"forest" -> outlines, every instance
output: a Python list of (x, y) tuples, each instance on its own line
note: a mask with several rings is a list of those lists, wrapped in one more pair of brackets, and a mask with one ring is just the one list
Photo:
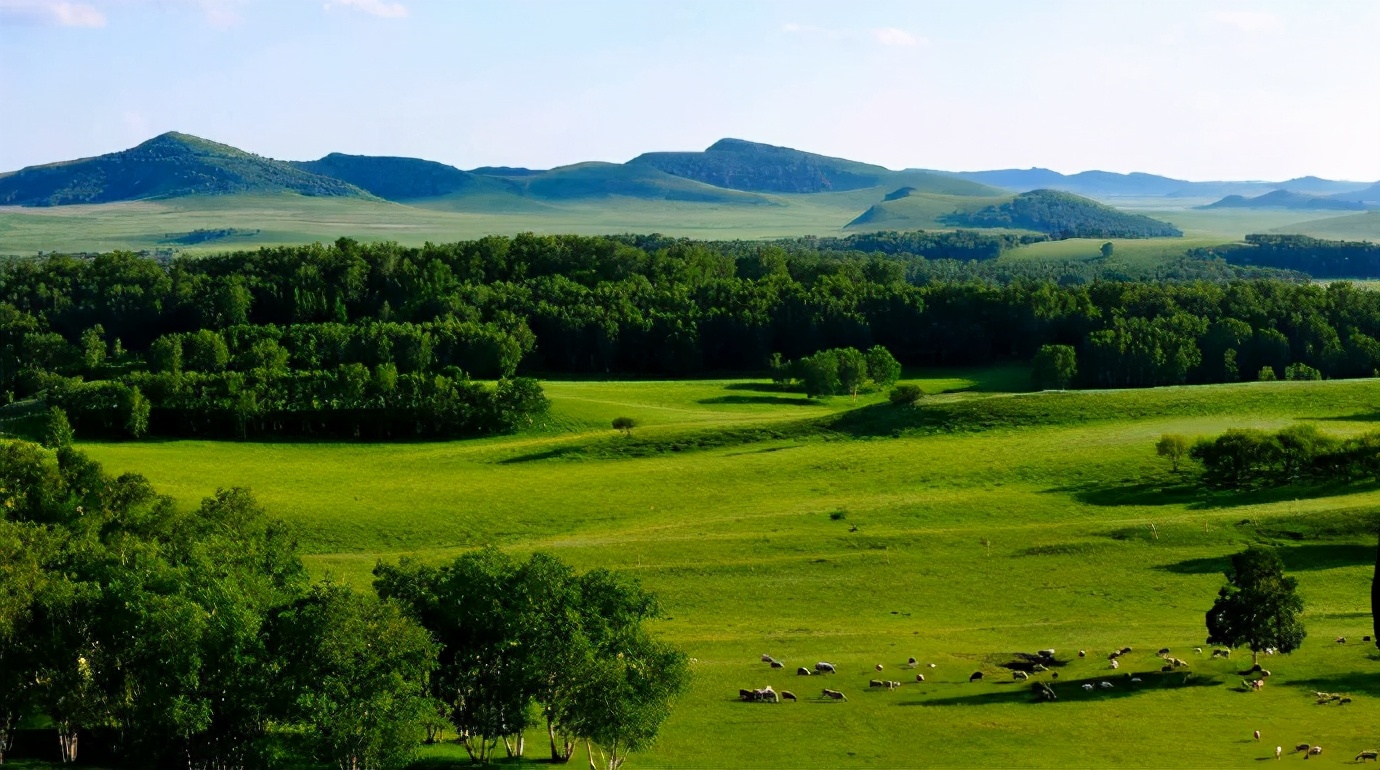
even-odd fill
[(775, 355), (793, 361), (827, 349), (883, 347), (903, 365), (914, 367), (1033, 362), (1040, 350), (1057, 345), (1073, 351), (1056, 382), (1061, 387), (1130, 387), (1285, 378), (1312, 372), (1327, 378), (1370, 377), (1380, 365), (1380, 296), (1345, 283), (1319, 286), (1279, 277), (1252, 277), (1227, 270), (1215, 280), (1162, 281), (938, 278), (931, 272), (939, 262), (914, 251), (970, 253), (1013, 243), (1009, 236), (891, 235), (771, 243), (701, 242), (655, 236), (592, 237), (519, 235), (413, 248), (341, 239), (333, 244), (274, 248), (163, 262), (120, 251), (87, 257), (53, 255), (7, 262), (0, 274), (0, 387), (11, 401), (40, 396), (63, 409), (81, 434), (231, 437), (287, 435), (385, 439), (467, 436), (510, 431), (541, 418), (547, 403), (533, 376), (690, 377), (716, 372), (765, 373)]
[(1282, 235), (1253, 234), (1245, 236), (1245, 244), (1215, 247), (1211, 252), (1233, 264), (1301, 271), (1318, 278), (1351, 278), (1380, 276), (1380, 244), (1369, 242), (1328, 241), (1301, 235)]

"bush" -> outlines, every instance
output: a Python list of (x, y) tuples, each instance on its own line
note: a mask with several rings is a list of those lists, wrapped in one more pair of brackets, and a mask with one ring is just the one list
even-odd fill
[(1272, 366), (1266, 365), (1259, 370), (1258, 377), (1258, 381), (1273, 381), (1277, 380), (1276, 372)]
[(1322, 379), (1321, 373), (1317, 369), (1302, 363), (1293, 363), (1286, 367), (1285, 372), (1285, 379), (1291, 381), (1314, 381)]
[(924, 393), (920, 386), (913, 384), (904, 384), (894, 387), (891, 391), (889, 397), (891, 404), (898, 406), (904, 406), (916, 404), (923, 397)]
[(1043, 345), (1034, 358), (1032, 370), (1032, 380), (1039, 389), (1065, 390), (1077, 375), (1077, 361), (1074, 349), (1067, 345)]
[(623, 416), (613, 418), (612, 425), (613, 429), (623, 432), (626, 436), (630, 437), (634, 428), (638, 425), (634, 418)]
[(49, 408), (48, 425), (43, 444), (50, 449), (61, 449), (71, 445), (74, 437), (74, 432), (69, 422), (65, 411), (59, 407), (55, 406)]

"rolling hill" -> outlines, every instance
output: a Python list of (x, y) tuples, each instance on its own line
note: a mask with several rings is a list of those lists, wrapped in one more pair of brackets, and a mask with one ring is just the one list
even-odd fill
[(332, 153), (318, 160), (288, 163), (311, 173), (343, 181), (384, 199), (396, 201), (444, 196), (460, 192), (497, 191), (513, 191), (513, 186), (493, 177), (467, 172), (442, 163), (405, 157), (366, 156)]
[(1358, 190), (1334, 194), (1329, 197), (1335, 200), (1344, 201), (1352, 201), (1364, 203), (1380, 205), (1380, 182), (1368, 187)]
[(1009, 196), (976, 197), (944, 195), (917, 192), (913, 187), (903, 187), (885, 195), (881, 201), (872, 205), (846, 225), (845, 229), (856, 232), (883, 230), (922, 230), (946, 228), (945, 218), (958, 212), (972, 212), (987, 206), (999, 204)]
[(626, 165), (651, 167), (666, 173), (720, 187), (745, 191), (771, 193), (808, 193), (855, 190), (880, 186), (909, 185), (923, 192), (954, 195), (990, 195), (999, 193), (986, 185), (923, 171), (898, 172), (874, 165), (737, 139), (721, 139), (702, 152), (651, 152), (635, 157)]
[(347, 182), (316, 174), (291, 164), (262, 157), (229, 146), (181, 133), (165, 133), (128, 150), (89, 158), (31, 167), (0, 176), (0, 204), (31, 206), (52, 206), (83, 203), (102, 203), (195, 195), (272, 194), (287, 192), (310, 196), (370, 198), (370, 194)]
[(1312, 176), (1300, 177), (1280, 183), (1257, 181), (1213, 181), (1197, 182), (1138, 172), (1126, 174), (1094, 170), (1067, 175), (1045, 168), (961, 172), (931, 171), (1018, 192), (1046, 189), (1057, 190), (1095, 198), (1213, 198), (1232, 195), (1243, 196), (1261, 194), (1282, 187), (1311, 195), (1344, 194), (1366, 187), (1365, 182), (1334, 181)]
[(1209, 209), (1234, 208), (1278, 208), (1312, 210), (1363, 210), (1367, 207), (1359, 202), (1343, 200), (1281, 189), (1277, 189), (1266, 194), (1250, 198), (1239, 195), (1228, 196), (1200, 208)]
[(983, 228), (1004, 228), (1036, 231), (1062, 238), (1141, 238), (1182, 236), (1182, 231), (1172, 225), (1146, 216), (1124, 212), (1089, 199), (1065, 192), (1049, 190), (1037, 190), (1018, 195), (1006, 201), (968, 212), (958, 211), (944, 217), (940, 220), (952, 226)]

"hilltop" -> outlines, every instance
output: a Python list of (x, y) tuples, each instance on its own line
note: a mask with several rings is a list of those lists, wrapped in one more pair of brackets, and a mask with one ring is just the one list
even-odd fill
[(955, 195), (989, 195), (997, 192), (988, 186), (922, 171), (896, 172), (880, 166), (737, 139), (722, 139), (701, 152), (652, 152), (637, 156), (627, 164), (634, 166), (650, 166), (666, 173), (725, 188), (756, 192), (793, 193), (811, 193), (854, 190), (894, 184), (904, 184), (925, 192)]
[(1123, 212), (1092, 200), (1068, 193), (1050, 190), (1037, 190), (1018, 195), (1004, 202), (970, 212), (957, 212), (942, 219), (948, 224), (966, 227), (1022, 229), (1045, 233), (1062, 238), (1141, 238), (1182, 236), (1182, 231), (1170, 224), (1142, 215)]
[(414, 158), (381, 156), (366, 156), (331, 153), (316, 161), (294, 162), (288, 163), (311, 173), (343, 181), (384, 199), (395, 201), (442, 196), (462, 192), (482, 190), (510, 190), (510, 186), (486, 176), (464, 171), (442, 163)]
[(315, 174), (287, 163), (258, 156), (233, 147), (185, 134), (171, 132), (155, 137), (131, 149), (90, 158), (32, 167), (0, 176), (0, 204), (39, 206), (110, 202), (201, 195), (296, 193), (300, 195), (369, 198), (369, 193), (349, 183)]
[(1312, 210), (1363, 210), (1367, 207), (1360, 202), (1344, 200), (1297, 192), (1284, 189), (1278, 189), (1266, 194), (1250, 198), (1239, 195), (1231, 195), (1199, 208), (1208, 209), (1233, 208), (1278, 208)]

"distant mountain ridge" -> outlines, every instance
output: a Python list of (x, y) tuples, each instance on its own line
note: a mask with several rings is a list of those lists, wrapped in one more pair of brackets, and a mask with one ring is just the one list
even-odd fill
[(1364, 203), (1317, 195), (1302, 193), (1286, 189), (1279, 189), (1254, 197), (1235, 195), (1227, 196), (1213, 203), (1199, 207), (1206, 210), (1228, 208), (1280, 208), (1300, 210), (1338, 210), (1361, 211), (1367, 208)]
[(1040, 189), (1053, 189), (1091, 197), (1128, 197), (1211, 198), (1232, 195), (1248, 195), (1265, 193), (1282, 187), (1302, 193), (1320, 195), (1346, 193), (1368, 187), (1367, 182), (1334, 181), (1311, 176), (1300, 177), (1281, 183), (1258, 181), (1218, 181), (1196, 182), (1140, 172), (1125, 174), (1094, 170), (1067, 175), (1046, 168), (1030, 168), (963, 172), (933, 171), (1017, 192), (1024, 192)]
[(312, 173), (287, 163), (251, 154), (233, 147), (180, 133), (171, 132), (157, 136), (130, 149), (89, 158), (31, 167), (0, 176), (0, 205), (45, 206), (110, 202), (195, 195), (255, 194), (290, 192), (303, 195), (372, 198), (369, 193), (345, 181)]
[(341, 180), (387, 200), (403, 200), (436, 197), (479, 188), (505, 189), (505, 184), (490, 177), (470, 173), (442, 163), (412, 158), (380, 156), (363, 156), (332, 153), (316, 161), (288, 161), (291, 165), (314, 174)]

